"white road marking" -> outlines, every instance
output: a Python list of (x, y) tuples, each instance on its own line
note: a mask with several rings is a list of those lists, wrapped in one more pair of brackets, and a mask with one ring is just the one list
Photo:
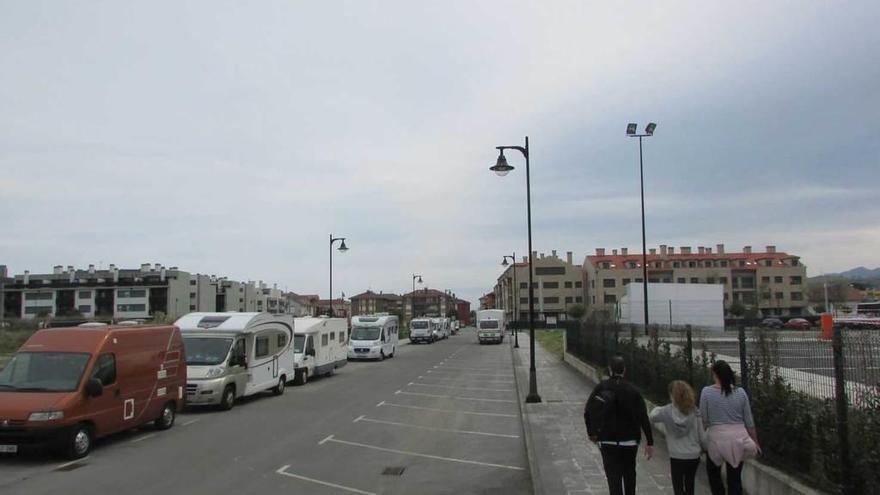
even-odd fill
[(365, 418), (364, 414), (353, 420), (353, 423), (356, 423)]
[(354, 446), (403, 455), (407, 455), (447, 461), (452, 462), (500, 468), (521, 471), (526, 468), (521, 467), (490, 463), (454, 458), (438, 456), (433, 455), (387, 448), (366, 444), (335, 439), (330, 439), (331, 442), (347, 445)]
[(496, 389), (492, 388), (472, 387), (465, 387), (435, 384), (409, 382), (408, 385), (411, 386), (424, 386), (455, 389), (470, 390), (490, 391), (495, 392), (514, 392), (514, 389)]
[(385, 401), (383, 401), (381, 402), (376, 405), (376, 407), (380, 407), (385, 404)]
[(464, 411), (442, 409), (425, 407), (408, 405), (399, 404), (384, 402), (383, 405), (387, 406), (412, 409), (423, 410), (456, 414), (478, 415), (483, 416), (503, 417), (516, 418), (519, 416), (515, 414), (493, 413), (482, 412)]
[(470, 373), (461, 373), (456, 371), (452, 371), (440, 369), (436, 369), (434, 370), (426, 370), (426, 373), (438, 372), (447, 373), (454, 373), (459, 376), (470, 377), (479, 377), (502, 378), (508, 378), (514, 376), (510, 373), (498, 374), (492, 374)]
[(197, 418), (186, 422), (181, 425), (184, 426), (188, 426), (193, 424), (201, 420), (201, 418)]
[(155, 437), (157, 434), (155, 433), (151, 433), (131, 440), (131, 443), (135, 443), (151, 438)]
[(484, 432), (452, 429), (424, 426), (390, 421), (371, 419), (361, 415), (355, 422), (363, 421), (381, 424), (421, 429), (433, 431), (447, 432), (461, 434), (466, 434), (488, 436), (510, 438), (519, 438), (518, 435), (499, 434), (495, 433)]
[(378, 495), (375, 493), (362, 490), (337, 484), (319, 480), (287, 472), (286, 470), (291, 466), (289, 465), (285, 465), (276, 471), (277, 474), (325, 486), (363, 495)]
[(464, 376), (457, 378), (433, 376), (418, 376), (418, 379), (427, 379), (450, 383), (459, 383), (463, 381), (473, 382), (471, 381), (484, 382), (490, 385), (503, 384), (512, 384), (516, 381), (510, 380), (506, 380), (482, 378), (475, 378), (471, 379), (470, 377)]
[(474, 371), (501, 371), (505, 368), (469, 368), (461, 367), (435, 366), (432, 368), (440, 370), (442, 367), (442, 370), (453, 370)]
[(318, 445), (322, 445), (333, 438), (333, 435), (330, 435), (319, 442), (318, 441)]
[(64, 463), (56, 467), (55, 469), (62, 469), (78, 463), (86, 461), (86, 460), (90, 458), (88, 456), (83, 458)]

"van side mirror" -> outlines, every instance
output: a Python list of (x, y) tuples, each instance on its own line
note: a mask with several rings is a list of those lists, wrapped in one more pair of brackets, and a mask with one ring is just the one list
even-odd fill
[(240, 355), (233, 355), (231, 359), (230, 360), (230, 365), (233, 366), (241, 366), (246, 368), (247, 366), (246, 361), (246, 357), (243, 355), (238, 354)]
[(86, 393), (91, 397), (100, 397), (103, 393), (103, 385), (100, 379), (96, 378), (90, 378), (86, 385)]
[(316, 353), (314, 348), (310, 348), (306, 350), (306, 355), (314, 357), (316, 356)]

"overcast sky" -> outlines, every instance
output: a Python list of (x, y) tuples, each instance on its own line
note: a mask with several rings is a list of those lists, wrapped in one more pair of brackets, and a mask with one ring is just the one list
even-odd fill
[(302, 293), (328, 293), (328, 233), (349, 237), (349, 253), (334, 257), (334, 292), (408, 291), (414, 271), (432, 288), (451, 289), (471, 301), (492, 288), (503, 253), (527, 254), (524, 161), (515, 152), (507, 156), (516, 170), (502, 179), (489, 172), (498, 145), (519, 144), (529, 134), (532, 150), (533, 239), (535, 251), (574, 251), (579, 262), (597, 247), (639, 247), (638, 145), (625, 136), (626, 122), (659, 122), (655, 136), (645, 141), (648, 242), (652, 245), (727, 245), (728, 250), (770, 244), (803, 257), (810, 275), (880, 264), (880, 218), (877, 199), (880, 180), (880, 2), (671, 2), (306, 1), (0, 1), (0, 8), (0, 258), (14, 273), (51, 271), (53, 265), (164, 263), (189, 271), (266, 281)]

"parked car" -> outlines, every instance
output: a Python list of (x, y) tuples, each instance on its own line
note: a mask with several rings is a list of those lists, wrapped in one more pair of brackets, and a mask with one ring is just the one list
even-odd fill
[(780, 319), (776, 318), (764, 318), (760, 323), (761, 327), (778, 329), (783, 328), (784, 324)]
[(812, 324), (808, 320), (801, 318), (792, 318), (784, 324), (783, 328), (788, 329), (793, 329), (806, 330), (812, 328)]
[(87, 456), (97, 438), (151, 423), (158, 429), (165, 430), (173, 426), (176, 414), (183, 406), (187, 372), (184, 356), (184, 343), (179, 330), (172, 326), (148, 326), (126, 327), (88, 324), (81, 327), (44, 329), (36, 332), (25, 342), (0, 374), (0, 453), (16, 453), (26, 447), (42, 444), (53, 446), (67, 457), (76, 459)]

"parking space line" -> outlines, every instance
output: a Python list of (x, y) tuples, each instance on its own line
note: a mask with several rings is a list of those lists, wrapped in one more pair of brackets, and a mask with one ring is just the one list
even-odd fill
[(478, 368), (456, 367), (452, 367), (436, 365), (432, 367), (435, 369), (453, 370), (472, 371), (494, 371), (498, 370), (500, 371), (506, 368)]
[(353, 442), (331, 438), (330, 442), (359, 447), (398, 454), (413, 456), (459, 463), (476, 465), (521, 471), (526, 469), (522, 467), (499, 464), (491, 463), (433, 455), (387, 448), (355, 442)]
[(471, 377), (500, 377), (512, 377), (512, 374), (492, 374), (470, 373), (460, 373), (456, 371), (452, 371), (440, 369), (435, 369), (433, 370), (426, 370), (426, 373), (454, 373), (460, 376)]
[(181, 427), (182, 426), (188, 426), (200, 421), (201, 419), (202, 418), (198, 418), (182, 423)]
[(400, 404), (391, 403), (384, 401), (378, 405), (381, 406), (386, 406), (431, 411), (448, 413), (453, 414), (461, 414), (485, 416), (500, 417), (518, 418), (518, 414), (492, 413), (485, 412), (463, 411), (453, 410), (433, 408)]
[[(425, 379), (436, 380), (449, 383), (458, 382), (472, 378), (470, 377), (464, 376), (457, 378), (448, 377), (432, 376), (418, 376), (418, 379)], [(512, 380), (504, 380), (494, 379), (480, 378), (473, 381), (483, 381), (487, 382), (492, 385), (499, 384), (511, 384), (516, 383)]]
[(375, 493), (362, 490), (337, 484), (319, 480), (292, 473), (286, 471), (291, 465), (285, 465), (276, 471), (277, 474), (325, 486), (363, 495), (378, 495)]
[(471, 397), (457, 396), (445, 395), (429, 394), (425, 393), (409, 392), (399, 390), (394, 393), (397, 395), (403, 395), (422, 396), (436, 398), (443, 398), (457, 400), (464, 400), (481, 401), (490, 402), (511, 403), (515, 403), (518, 401), (505, 399), (493, 399), (477, 397)]
[(330, 435), (319, 442), (318, 441), (318, 445), (322, 445), (333, 438), (333, 435)]
[(408, 385), (411, 386), (424, 386), (441, 388), (445, 388), (467, 390), (491, 391), (494, 392), (514, 392), (516, 389), (496, 389), (492, 388), (472, 387), (463, 387), (446, 385), (409, 382)]
[(158, 434), (154, 433), (149, 433), (151, 434), (144, 435), (134, 439), (129, 443), (136, 443), (154, 437)]
[(57, 466), (54, 470), (59, 470), (73, 465), (82, 462), (83, 462), (90, 458), (88, 456), (82, 458), (67, 462)]
[(443, 432), (462, 434), (466, 434), (508, 438), (521, 438), (517, 435), (513, 435), (484, 432), (452, 429), (424, 426), (390, 421), (380, 420), (360, 416), (353, 422), (360, 422), (364, 421), (369, 422), (388, 425), (397, 426), (420, 429)]

